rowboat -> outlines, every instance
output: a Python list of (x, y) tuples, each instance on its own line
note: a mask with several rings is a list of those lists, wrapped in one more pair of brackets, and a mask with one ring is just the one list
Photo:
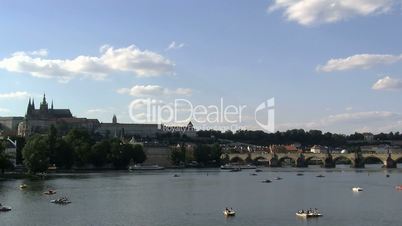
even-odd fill
[(225, 216), (235, 216), (235, 214), (236, 214), (234, 210), (229, 209), (225, 209), (223, 212)]
[(364, 190), (360, 187), (354, 187), (352, 188), (353, 192), (359, 192)]

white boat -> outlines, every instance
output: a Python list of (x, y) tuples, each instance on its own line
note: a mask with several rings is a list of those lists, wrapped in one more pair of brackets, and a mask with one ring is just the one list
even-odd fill
[(11, 211), (11, 207), (6, 206), (2, 206), (0, 203), (0, 212), (4, 212)]
[(322, 214), (318, 213), (305, 213), (297, 212), (296, 215), (300, 217), (307, 218), (314, 218), (323, 216)]
[(225, 216), (235, 216), (235, 214), (236, 214), (234, 210), (227, 209), (226, 208), (223, 212)]
[(45, 195), (53, 195), (57, 193), (55, 190), (49, 190), (43, 193)]
[(66, 198), (60, 198), (58, 199), (52, 200), (50, 201), (51, 203), (64, 205), (69, 204), (72, 202), (70, 201)]
[(352, 188), (353, 192), (359, 192), (364, 190), (360, 187), (354, 187)]
[(20, 187), (20, 189), (24, 189), (28, 187), (26, 184), (22, 184), (18, 187)]
[(129, 166), (129, 170), (163, 170), (164, 168), (164, 167), (157, 165), (146, 165), (134, 164), (136, 165)]
[(222, 165), (220, 168), (224, 170), (242, 169), (256, 169), (256, 166), (248, 164), (249, 165), (240, 165), (224, 164), (226, 165)]

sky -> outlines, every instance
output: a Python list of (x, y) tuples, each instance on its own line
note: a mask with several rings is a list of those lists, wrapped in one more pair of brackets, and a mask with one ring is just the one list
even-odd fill
[[(29, 97), (34, 98), (37, 107), (45, 92), (49, 102), (53, 99), (55, 108), (70, 108), (75, 117), (97, 118), (104, 122), (110, 122), (114, 113), (120, 122), (135, 122), (148, 115), (145, 103), (172, 104), (175, 99), (187, 99), (194, 105), (219, 105), (222, 99), (225, 105), (247, 106), (238, 123), (239, 128), (257, 130), (261, 128), (256, 121), (265, 116), (254, 112), (258, 105), (271, 98), (275, 98), (275, 130), (281, 131), (294, 128), (313, 129), (347, 134), (356, 132), (381, 132), (398, 131), (402, 129), (402, 106), (401, 102), (402, 82), (402, 0), (280, 0), (252, 1), (228, 0), (216, 1), (170, 0), (107, 1), (95, 0), (82, 1), (42, 0), (34, 1), (2, 0), (0, 6), (0, 116), (24, 116)], [(219, 125), (225, 130), (231, 123), (226, 122), (208, 123), (192, 119), (196, 127)]]

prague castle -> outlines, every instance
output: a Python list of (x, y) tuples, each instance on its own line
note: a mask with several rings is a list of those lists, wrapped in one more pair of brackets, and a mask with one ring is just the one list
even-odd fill
[(99, 124), (99, 122), (97, 119), (77, 118), (72, 115), (70, 109), (54, 109), (53, 100), (50, 108), (49, 109), (45, 94), (38, 110), (37, 108), (36, 110), (34, 100), (29, 100), (25, 117), (22, 122), (18, 124), (17, 132), (19, 136), (28, 136), (35, 133), (47, 133), (51, 125), (53, 125), (63, 134), (69, 130), (73, 128), (82, 128), (86, 129), (91, 133), (95, 131)]
[(77, 128), (85, 129), (92, 134), (98, 134), (105, 137), (129, 137), (133, 136), (144, 137), (156, 137), (157, 133), (175, 132), (175, 131), (188, 136), (195, 136), (196, 132), (191, 122), (187, 126), (179, 127), (172, 127), (156, 124), (117, 123), (117, 117), (114, 115), (111, 123), (102, 123), (97, 119), (80, 118), (74, 117), (69, 109), (55, 109), (53, 105), (53, 101), (51, 102), (50, 109), (44, 93), (42, 101), (38, 109), (35, 108), (35, 103), (33, 99), (29, 99), (25, 117), (0, 117), (0, 134), (9, 135), (16, 135), (26, 137), (35, 134), (42, 134), (47, 133), (51, 125), (55, 126), (60, 134), (66, 134), (70, 129)]

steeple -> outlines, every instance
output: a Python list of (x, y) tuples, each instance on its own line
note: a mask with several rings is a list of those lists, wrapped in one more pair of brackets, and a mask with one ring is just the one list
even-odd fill
[(41, 104), (47, 104), (46, 99), (45, 93), (44, 92), (43, 99), (43, 100)]
[(28, 107), (27, 105), (27, 110), (26, 114), (28, 115), (30, 113), (32, 105), (31, 104), (31, 98), (29, 98)]
[(117, 118), (115, 114), (114, 114), (112, 119), (112, 123), (115, 124), (117, 123)]
[(51, 106), (52, 111), (54, 108), (53, 104), (53, 100), (52, 99)]
[(40, 110), (43, 111), (47, 111), (48, 109), (48, 103), (46, 101), (46, 97), (44, 93), (43, 98), (43, 100), (41, 104), (40, 105)]
[(35, 109), (34, 99), (32, 97), (32, 107), (31, 105), (32, 109)]

